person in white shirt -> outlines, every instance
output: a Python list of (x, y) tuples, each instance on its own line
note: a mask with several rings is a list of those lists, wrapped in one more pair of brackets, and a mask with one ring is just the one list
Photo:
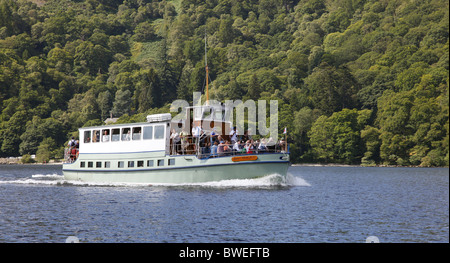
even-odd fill
[(174, 154), (178, 153), (179, 149), (180, 139), (181, 141), (179, 134), (175, 131), (177, 130), (173, 129), (172, 130), (171, 134), (170, 139), (172, 139), (172, 154)]
[(259, 151), (265, 151), (267, 150), (266, 146), (266, 142), (265, 138), (262, 138), (260, 141), (258, 148)]
[(195, 151), (197, 151), (197, 148), (196, 148), (199, 141), (199, 138), (201, 131), (200, 125), (199, 127), (198, 125), (192, 128), (192, 134), (194, 139), (194, 143)]
[(237, 132), (236, 127), (233, 127), (233, 128), (230, 133), (231, 134), (229, 134), (231, 138), (231, 142), (234, 143), (237, 141)]
[(105, 129), (102, 139), (103, 142), (108, 142), (109, 140), (109, 135), (107, 131)]
[(237, 152), (240, 151), (240, 143), (238, 140), (234, 143), (233, 148), (233, 150)]
[(198, 125), (192, 128), (192, 135), (195, 137), (199, 137), (201, 130), (201, 129)]

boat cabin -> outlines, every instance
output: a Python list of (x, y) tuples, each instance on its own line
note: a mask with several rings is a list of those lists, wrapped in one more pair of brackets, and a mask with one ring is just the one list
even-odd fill
[[(116, 124), (103, 126), (85, 127), (79, 129), (79, 142), (78, 149), (71, 147), (67, 148), (65, 152), (65, 159), (70, 163), (75, 161), (78, 157), (78, 152), (82, 154), (115, 154), (152, 152), (152, 156), (196, 155), (200, 158), (205, 158), (225, 156), (229, 154), (255, 153), (251, 150), (243, 151), (245, 141), (240, 145), (242, 151), (230, 152), (226, 151), (222, 152), (222, 147), (230, 149), (233, 147), (230, 134), (232, 122), (228, 120), (227, 112), (226, 108), (221, 105), (216, 106), (186, 107), (186, 117), (178, 121), (172, 120), (170, 113), (149, 115), (146, 122), (140, 123)], [(288, 151), (286, 143), (257, 150), (261, 153), (271, 152)], [(224, 140), (225, 144), (219, 143), (217, 153), (212, 151), (214, 143)], [(182, 127), (183, 133), (171, 133), (176, 126)], [(191, 132), (201, 127), (202, 134), (195, 134)], [(255, 144), (253, 149), (259, 146)]]
[(79, 131), (79, 149), (80, 153), (86, 153), (90, 154), (97, 153), (129, 153), (155, 151), (159, 151), (169, 154), (170, 122), (170, 114), (160, 114), (158, 115), (151, 115), (149, 121), (144, 123), (122, 124), (80, 128)]
[(192, 128), (198, 126), (202, 128), (208, 134), (215, 130), (215, 133), (222, 135), (227, 135), (227, 131), (230, 132), (232, 125), (232, 121), (229, 121), (228, 118), (230, 113), (228, 109), (223, 105), (204, 105), (202, 106), (191, 106), (185, 108), (186, 116), (180, 121), (173, 121), (172, 125), (182, 124), (185, 129), (190, 132)]

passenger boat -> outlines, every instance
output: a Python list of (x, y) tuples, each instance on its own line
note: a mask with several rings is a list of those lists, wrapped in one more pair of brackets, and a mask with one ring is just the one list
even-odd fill
[[(289, 166), (289, 154), (287, 144), (281, 146), (277, 144), (267, 147), (263, 150), (255, 148), (252, 152), (242, 151), (221, 151), (217, 153), (209, 151), (211, 143), (214, 141), (213, 124), (208, 123), (201, 138), (190, 135), (182, 136), (179, 143), (171, 137), (172, 128), (180, 123), (172, 122), (171, 113), (146, 116), (148, 122), (85, 127), (79, 129), (79, 141), (77, 149), (67, 148), (63, 165), (63, 173), (66, 180), (76, 180), (90, 182), (120, 182), (158, 184), (176, 184), (195, 183), (236, 179), (251, 179), (273, 174), (278, 174), (285, 177)], [(195, 107), (190, 107), (187, 111), (193, 118), (185, 123), (187, 130), (204, 121), (202, 113), (198, 118), (192, 112)], [(222, 121), (219, 126), (219, 130), (223, 130), (229, 123)], [(211, 112), (222, 109), (206, 109)], [(229, 139), (227, 135), (223, 135), (224, 138)], [(204, 106), (201, 113), (205, 112)]]
[[(220, 147), (231, 145), (218, 145), (219, 152), (209, 151), (216, 138), (214, 134), (221, 135), (223, 140), (231, 140), (225, 132), (230, 130), (232, 123), (225, 117), (234, 109), (221, 105), (212, 105), (208, 105), (185, 107), (186, 117), (181, 121), (173, 121), (170, 113), (151, 115), (147, 116), (147, 122), (79, 128), (79, 148), (67, 148), (65, 152), (65, 161), (63, 165), (63, 172), (65, 179), (93, 182), (123, 182), (155, 184), (160, 183), (174, 184), (195, 183), (236, 179), (251, 179), (273, 174), (278, 174), (285, 177), (289, 166), (289, 154), (287, 142), (282, 145), (276, 144), (267, 146), (263, 149), (254, 149), (250, 151), (220, 151)], [(171, 131), (181, 125), (188, 134), (182, 134), (180, 143), (171, 138)], [(205, 34), (206, 103), (209, 101), (208, 84), (208, 70), (206, 46), (206, 31)], [(194, 134), (189, 132), (195, 127), (203, 127), (203, 134)]]

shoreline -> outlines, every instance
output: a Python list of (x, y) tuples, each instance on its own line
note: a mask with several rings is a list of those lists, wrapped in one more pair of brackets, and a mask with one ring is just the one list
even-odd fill
[(47, 163), (32, 162), (28, 163), (22, 163), (20, 158), (14, 158), (8, 157), (10, 158), (0, 158), (0, 165), (40, 165), (62, 165), (63, 163), (62, 161), (58, 160), (51, 160)]
[(387, 167), (396, 168), (394, 167), (403, 168), (450, 168), (447, 166), (434, 166), (428, 167), (424, 166), (412, 165), (403, 166), (399, 165), (386, 165), (382, 164), (372, 165), (352, 164), (348, 164), (328, 163), (296, 163), (298, 164), (294, 164), (290, 165), (293, 166), (318, 167)]

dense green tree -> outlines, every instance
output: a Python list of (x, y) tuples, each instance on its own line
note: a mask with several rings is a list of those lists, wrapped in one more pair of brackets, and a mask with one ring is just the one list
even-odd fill
[(223, 45), (226, 45), (233, 42), (235, 36), (234, 29), (232, 26), (234, 21), (230, 15), (224, 15), (226, 14), (222, 15), (221, 14), (219, 30), (217, 33), (217, 36), (220, 43), (223, 43)]
[(67, 111), (68, 115), (65, 119), (65, 121), (68, 121), (71, 128), (75, 130), (80, 127), (83, 127), (88, 121), (100, 118), (97, 101), (96, 97), (92, 89), (83, 94), (76, 94), (68, 103), (68, 107)]
[(21, 141), (20, 136), (25, 130), (25, 125), (28, 120), (29, 116), (26, 111), (22, 109), (15, 112), (7, 122), (3, 122), (0, 128), (0, 134), (2, 143), (1, 148), (1, 156), (19, 156), (19, 145)]
[(210, 98), (220, 100), (230, 99), (279, 100), (279, 130), (288, 127), (292, 161), (325, 161), (347, 163), (441, 166), (449, 164), (448, 84), (449, 74), (449, 3), (442, 0), (429, 1), (275, 0), (210, 1), (92, 0), (81, 1), (59, 0), (36, 1), (18, 0), (0, 0), (0, 157), (26, 153), (54, 153), (80, 126), (101, 124), (111, 111), (122, 121), (144, 121), (145, 114), (165, 111), (173, 100), (181, 98), (191, 101), (193, 91), (205, 91), (205, 40), (207, 45)]
[(250, 81), (248, 88), (248, 95), (250, 98), (251, 99), (256, 100), (261, 92), (261, 89), (260, 84), (258, 78), (255, 74), (253, 74)]
[(334, 142), (331, 136), (332, 130), (331, 124), (328, 122), (328, 118), (326, 116), (322, 115), (315, 121), (309, 132), (309, 137), (311, 138), (310, 143), (313, 148), (313, 152), (315, 159), (327, 162), (334, 162), (333, 153)]
[(112, 111), (113, 115), (119, 117), (125, 114), (129, 114), (131, 111), (130, 107), (132, 100), (132, 93), (127, 89), (124, 90), (120, 89), (116, 92), (115, 97), (115, 102), (114, 100)]
[(371, 126), (366, 126), (361, 132), (361, 138), (364, 142), (365, 143), (366, 153), (365, 151), (364, 156), (361, 160), (361, 163), (365, 165), (374, 165), (379, 162), (380, 158), (380, 132), (378, 129)]
[(158, 37), (156, 36), (154, 28), (151, 23), (147, 22), (142, 22), (136, 26), (135, 31), (132, 38), (135, 41), (143, 42), (155, 40)]
[(104, 120), (108, 117), (110, 116), (112, 105), (112, 96), (110, 91), (107, 90), (100, 93), (99, 94), (97, 100), (98, 105), (101, 112), (101, 119)]
[(308, 107), (302, 107), (299, 111), (295, 112), (293, 123), (293, 140), (291, 143), (294, 147), (290, 147), (297, 151), (298, 161), (312, 161), (311, 151), (310, 138), (308, 133), (317, 119), (320, 115), (319, 110), (313, 110)]
[(313, 152), (319, 160), (329, 162), (348, 163), (346, 164), (356, 163), (360, 160), (364, 151), (364, 145), (361, 136), (361, 130), (368, 124), (371, 112), (370, 110), (365, 110), (359, 111), (355, 109), (351, 110), (347, 109), (343, 109), (342, 111), (333, 113), (330, 117), (322, 116), (318, 118), (311, 128), (309, 135)]
[(42, 139), (43, 134), (41, 129), (42, 121), (39, 117), (35, 116), (32, 120), (28, 121), (26, 125), (26, 129), (24, 133), (20, 136), (21, 142), (19, 146), (19, 152), (21, 155), (28, 154), (35, 154), (37, 150), (37, 148)]
[(312, 103), (315, 108), (321, 109), (324, 113), (329, 114), (347, 108), (352, 108), (357, 106), (355, 95), (358, 90), (357, 84), (356, 82), (346, 68), (336, 68), (326, 64), (323, 64), (312, 72), (305, 80), (305, 84), (308, 88)]
[(61, 158), (63, 157), (61, 153), (63, 152), (63, 148), (57, 146), (59, 145), (51, 138), (45, 138), (39, 145), (37, 148), (36, 155), (36, 161), (40, 163), (47, 163), (52, 159), (56, 157), (57, 158)]
[(111, 51), (100, 45), (95, 45), (88, 41), (83, 42), (76, 48), (74, 58), (75, 71), (82, 73), (88, 73), (94, 75), (97, 73), (104, 73), (108, 71), (108, 67), (110, 62), (112, 62)]
[(136, 85), (136, 89), (134, 95), (137, 105), (137, 111), (141, 113), (145, 112), (150, 109), (156, 107), (160, 107), (160, 102), (157, 98), (161, 98), (161, 92), (160, 88), (161, 84), (160, 78), (154, 69), (150, 69), (148, 70), (142, 70), (136, 74), (135, 79), (137, 79)]

